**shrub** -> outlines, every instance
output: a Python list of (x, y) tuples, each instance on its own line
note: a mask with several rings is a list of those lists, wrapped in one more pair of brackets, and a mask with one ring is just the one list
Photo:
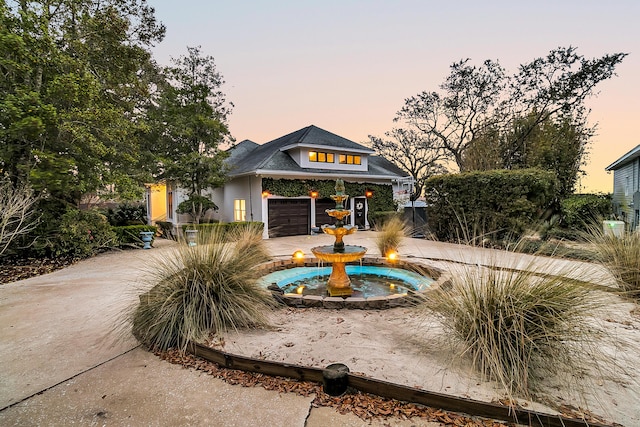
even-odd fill
[(561, 203), (561, 226), (575, 231), (580, 230), (584, 230), (585, 227), (602, 218), (609, 218), (613, 212), (612, 209), (611, 195), (607, 194), (577, 194), (564, 199)]
[(210, 210), (218, 210), (218, 206), (207, 197), (195, 194), (192, 194), (189, 198), (178, 205), (176, 212), (180, 214), (189, 214), (195, 223), (199, 223), (201, 218)]
[(428, 221), (431, 232), (439, 239), (453, 241), (465, 241), (469, 243), (484, 239), (488, 236), (492, 239), (500, 239), (506, 236), (519, 236), (548, 209), (553, 200), (557, 183), (555, 176), (552, 172), (530, 169), (522, 170), (503, 170), (434, 176), (428, 179), (425, 188)]
[(134, 245), (137, 246), (143, 246), (143, 243), (141, 239), (140, 233), (143, 232), (151, 231), (155, 233), (157, 232), (157, 227), (149, 225), (130, 225), (126, 226), (121, 226), (112, 228), (116, 236), (117, 245), (120, 246)]
[(199, 231), (199, 235), (206, 235), (210, 233), (219, 233), (221, 237), (228, 235), (234, 238), (234, 233), (238, 230), (243, 230), (247, 228), (256, 233), (262, 234), (264, 226), (264, 223), (256, 221), (251, 222), (242, 222), (220, 223), (190, 224), (182, 224), (182, 233), (184, 237), (186, 229), (195, 229)]
[(173, 252), (168, 252), (154, 263), (149, 273), (149, 283), (154, 286), (140, 297), (140, 302), (133, 312), (133, 333), (140, 341), (153, 348), (164, 350), (173, 347), (184, 347), (191, 341), (200, 341), (206, 339), (210, 333), (220, 334), (230, 329), (268, 325), (266, 312), (276, 304), (269, 291), (256, 284), (262, 273), (257, 266), (268, 259), (265, 244), (259, 235), (246, 227), (235, 230), (231, 235), (223, 236), (220, 230), (212, 229), (204, 243), (194, 247), (182, 245)]
[(41, 221), (40, 226), (35, 230), (37, 238), (33, 246), (33, 252), (41, 257), (64, 258), (84, 258), (95, 254), (98, 250), (116, 246), (117, 242), (116, 236), (105, 216), (94, 210), (82, 211), (72, 208), (68, 208), (59, 218), (47, 217), (46, 221)]
[(147, 214), (145, 206), (140, 204), (122, 203), (114, 209), (110, 208), (106, 210), (105, 215), (112, 226), (143, 225), (147, 223)]
[(497, 381), (511, 399), (516, 396), (531, 398), (533, 392), (539, 389), (544, 378), (558, 375), (576, 379), (582, 375), (585, 366), (606, 367), (610, 362), (610, 355), (605, 355), (600, 345), (604, 335), (596, 325), (592, 316), (606, 306), (606, 293), (593, 290), (574, 278), (580, 272), (568, 270), (559, 276), (534, 274), (532, 264), (524, 272), (494, 265), (488, 268), (465, 268), (452, 272), (451, 287), (434, 289), (426, 298), (423, 307), (439, 315), (447, 338), (462, 355), (468, 355), (484, 378)]
[(383, 223), (382, 227), (378, 230), (379, 232), (375, 239), (377, 247), (381, 255), (386, 257), (391, 252), (397, 252), (402, 240), (408, 234), (408, 228), (405, 222), (397, 215), (391, 217)]

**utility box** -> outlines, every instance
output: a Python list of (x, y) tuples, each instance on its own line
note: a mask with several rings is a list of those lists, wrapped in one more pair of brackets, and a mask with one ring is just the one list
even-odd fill
[(605, 220), (603, 223), (603, 231), (605, 236), (610, 235), (620, 238), (624, 236), (625, 228), (625, 224), (623, 221)]

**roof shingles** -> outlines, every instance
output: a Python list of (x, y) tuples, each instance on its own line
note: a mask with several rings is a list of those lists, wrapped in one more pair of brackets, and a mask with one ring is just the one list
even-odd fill
[(334, 147), (339, 150), (373, 153), (369, 148), (312, 125), (271, 141), (262, 145), (258, 145), (248, 140), (243, 141), (230, 150), (230, 157), (226, 160), (231, 167), (230, 176), (238, 176), (258, 172), (290, 172), (304, 174), (315, 174), (319, 173), (351, 175), (364, 175), (387, 176), (391, 178), (403, 177), (408, 174), (386, 159), (378, 156), (368, 155), (369, 171), (330, 170), (305, 168), (300, 167), (283, 148), (297, 145)]

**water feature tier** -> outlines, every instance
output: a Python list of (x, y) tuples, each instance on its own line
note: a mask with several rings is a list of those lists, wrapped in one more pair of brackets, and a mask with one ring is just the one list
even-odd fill
[(348, 195), (344, 194), (345, 189), (343, 180), (337, 178), (335, 188), (337, 194), (329, 196), (336, 202), (336, 209), (327, 209), (325, 212), (330, 216), (336, 219), (335, 225), (323, 225), (321, 228), (324, 233), (335, 236), (335, 241), (333, 246), (321, 246), (312, 248), (311, 250), (315, 256), (323, 262), (327, 262), (332, 264), (332, 269), (331, 274), (327, 283), (327, 290), (330, 296), (350, 296), (353, 292), (351, 286), (351, 282), (346, 272), (345, 263), (357, 261), (363, 258), (367, 250), (365, 247), (353, 245), (344, 245), (343, 236), (352, 234), (357, 231), (357, 227), (344, 225), (344, 218), (350, 215), (350, 211), (344, 209), (344, 202), (348, 199)]

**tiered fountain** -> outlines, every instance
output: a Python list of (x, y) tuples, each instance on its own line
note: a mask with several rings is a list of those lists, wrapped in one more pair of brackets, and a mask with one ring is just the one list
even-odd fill
[(343, 237), (357, 232), (357, 227), (349, 225), (345, 226), (343, 220), (352, 213), (348, 210), (344, 209), (344, 204), (349, 196), (345, 193), (345, 187), (342, 179), (337, 179), (335, 187), (336, 194), (330, 196), (336, 203), (335, 209), (327, 209), (325, 212), (330, 216), (336, 219), (335, 225), (323, 225), (321, 228), (324, 233), (335, 236), (335, 241), (333, 245), (321, 246), (310, 249), (318, 259), (332, 264), (332, 270), (327, 283), (327, 289), (330, 296), (350, 296), (353, 292), (350, 281), (345, 268), (346, 263), (357, 261), (363, 258), (367, 250), (365, 247), (354, 245), (345, 245), (343, 241)]

